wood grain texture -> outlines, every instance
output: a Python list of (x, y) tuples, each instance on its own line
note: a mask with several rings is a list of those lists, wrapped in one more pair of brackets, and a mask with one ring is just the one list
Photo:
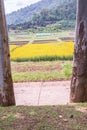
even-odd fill
[(0, 105), (4, 106), (15, 105), (15, 100), (14, 96), (13, 85), (11, 73), (10, 60), (10, 56), (8, 42), (8, 33), (6, 23), (5, 13), (4, 6), (4, 1), (2, 0), (0, 0)]
[(87, 0), (78, 0), (77, 9), (77, 15), (76, 32), (74, 52), (73, 66), (73, 70), (71, 83), (71, 87), (70, 98), (71, 102), (86, 102), (87, 100)]

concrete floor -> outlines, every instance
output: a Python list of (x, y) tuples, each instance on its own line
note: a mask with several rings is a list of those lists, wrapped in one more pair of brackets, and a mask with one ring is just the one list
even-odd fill
[(47, 105), (52, 105), (67, 104), (69, 103), (69, 99), (70, 87), (70, 81), (58, 81), (54, 82), (32, 82), (18, 83), (14, 83), (14, 88), (16, 103), (16, 105), (26, 105), (30, 106), (33, 105), (31, 106)]

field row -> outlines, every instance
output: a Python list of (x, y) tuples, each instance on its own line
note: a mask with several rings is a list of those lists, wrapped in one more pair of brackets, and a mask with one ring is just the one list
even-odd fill
[(72, 61), (48, 61), (44, 62), (46, 61), (43, 61), (39, 62), (11, 62), (12, 73), (13, 81), (16, 82), (28, 82), (35, 81), (33, 82), (38, 81), (50, 81), (65, 80), (69, 80), (71, 78), (72, 70)]
[(72, 59), (74, 47), (74, 43), (72, 42), (52, 42), (54, 43), (50, 42), (52, 43), (39, 44), (41, 43), (37, 44), (39, 43), (35, 44), (27, 44), (22, 46), (16, 45), (10, 45), (10, 48), (11, 60), (16, 61), (42, 61), (40, 60), (44, 61), (49, 60), (47, 61), (56, 60), (68, 60)]

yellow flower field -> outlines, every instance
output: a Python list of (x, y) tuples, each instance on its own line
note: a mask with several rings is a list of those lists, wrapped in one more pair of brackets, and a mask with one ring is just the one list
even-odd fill
[(14, 50), (17, 46), (18, 45), (10, 45), (10, 52)]
[(48, 56), (52, 57), (54, 56), (58, 56), (62, 57), (63, 56), (67, 57), (68, 56), (72, 56), (73, 54), (74, 47), (74, 43), (72, 42), (53, 42), (55, 43), (50, 43), (42, 44), (38, 43), (40, 44), (27, 44), (19, 47), (15, 49), (13, 50), (15, 51), (11, 51), (13, 47), (12, 45), (10, 46), (11, 58), (13, 60), (20, 59), (24, 58), (22, 59), (27, 58), (25, 59), (32, 58), (41, 57)]

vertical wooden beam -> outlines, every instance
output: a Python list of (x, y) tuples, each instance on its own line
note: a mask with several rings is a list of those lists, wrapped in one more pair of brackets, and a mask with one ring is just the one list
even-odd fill
[(0, 105), (5, 106), (15, 105), (15, 100), (14, 96), (13, 85), (11, 73), (10, 60), (10, 55), (8, 41), (8, 35), (6, 23), (5, 13), (4, 4), (4, 0), (0, 0)]
[(77, 3), (77, 12), (76, 29), (75, 42), (74, 51), (73, 68), (72, 78), (71, 82), (70, 93), (70, 98), (71, 102), (87, 102), (87, 0), (78, 0)]

